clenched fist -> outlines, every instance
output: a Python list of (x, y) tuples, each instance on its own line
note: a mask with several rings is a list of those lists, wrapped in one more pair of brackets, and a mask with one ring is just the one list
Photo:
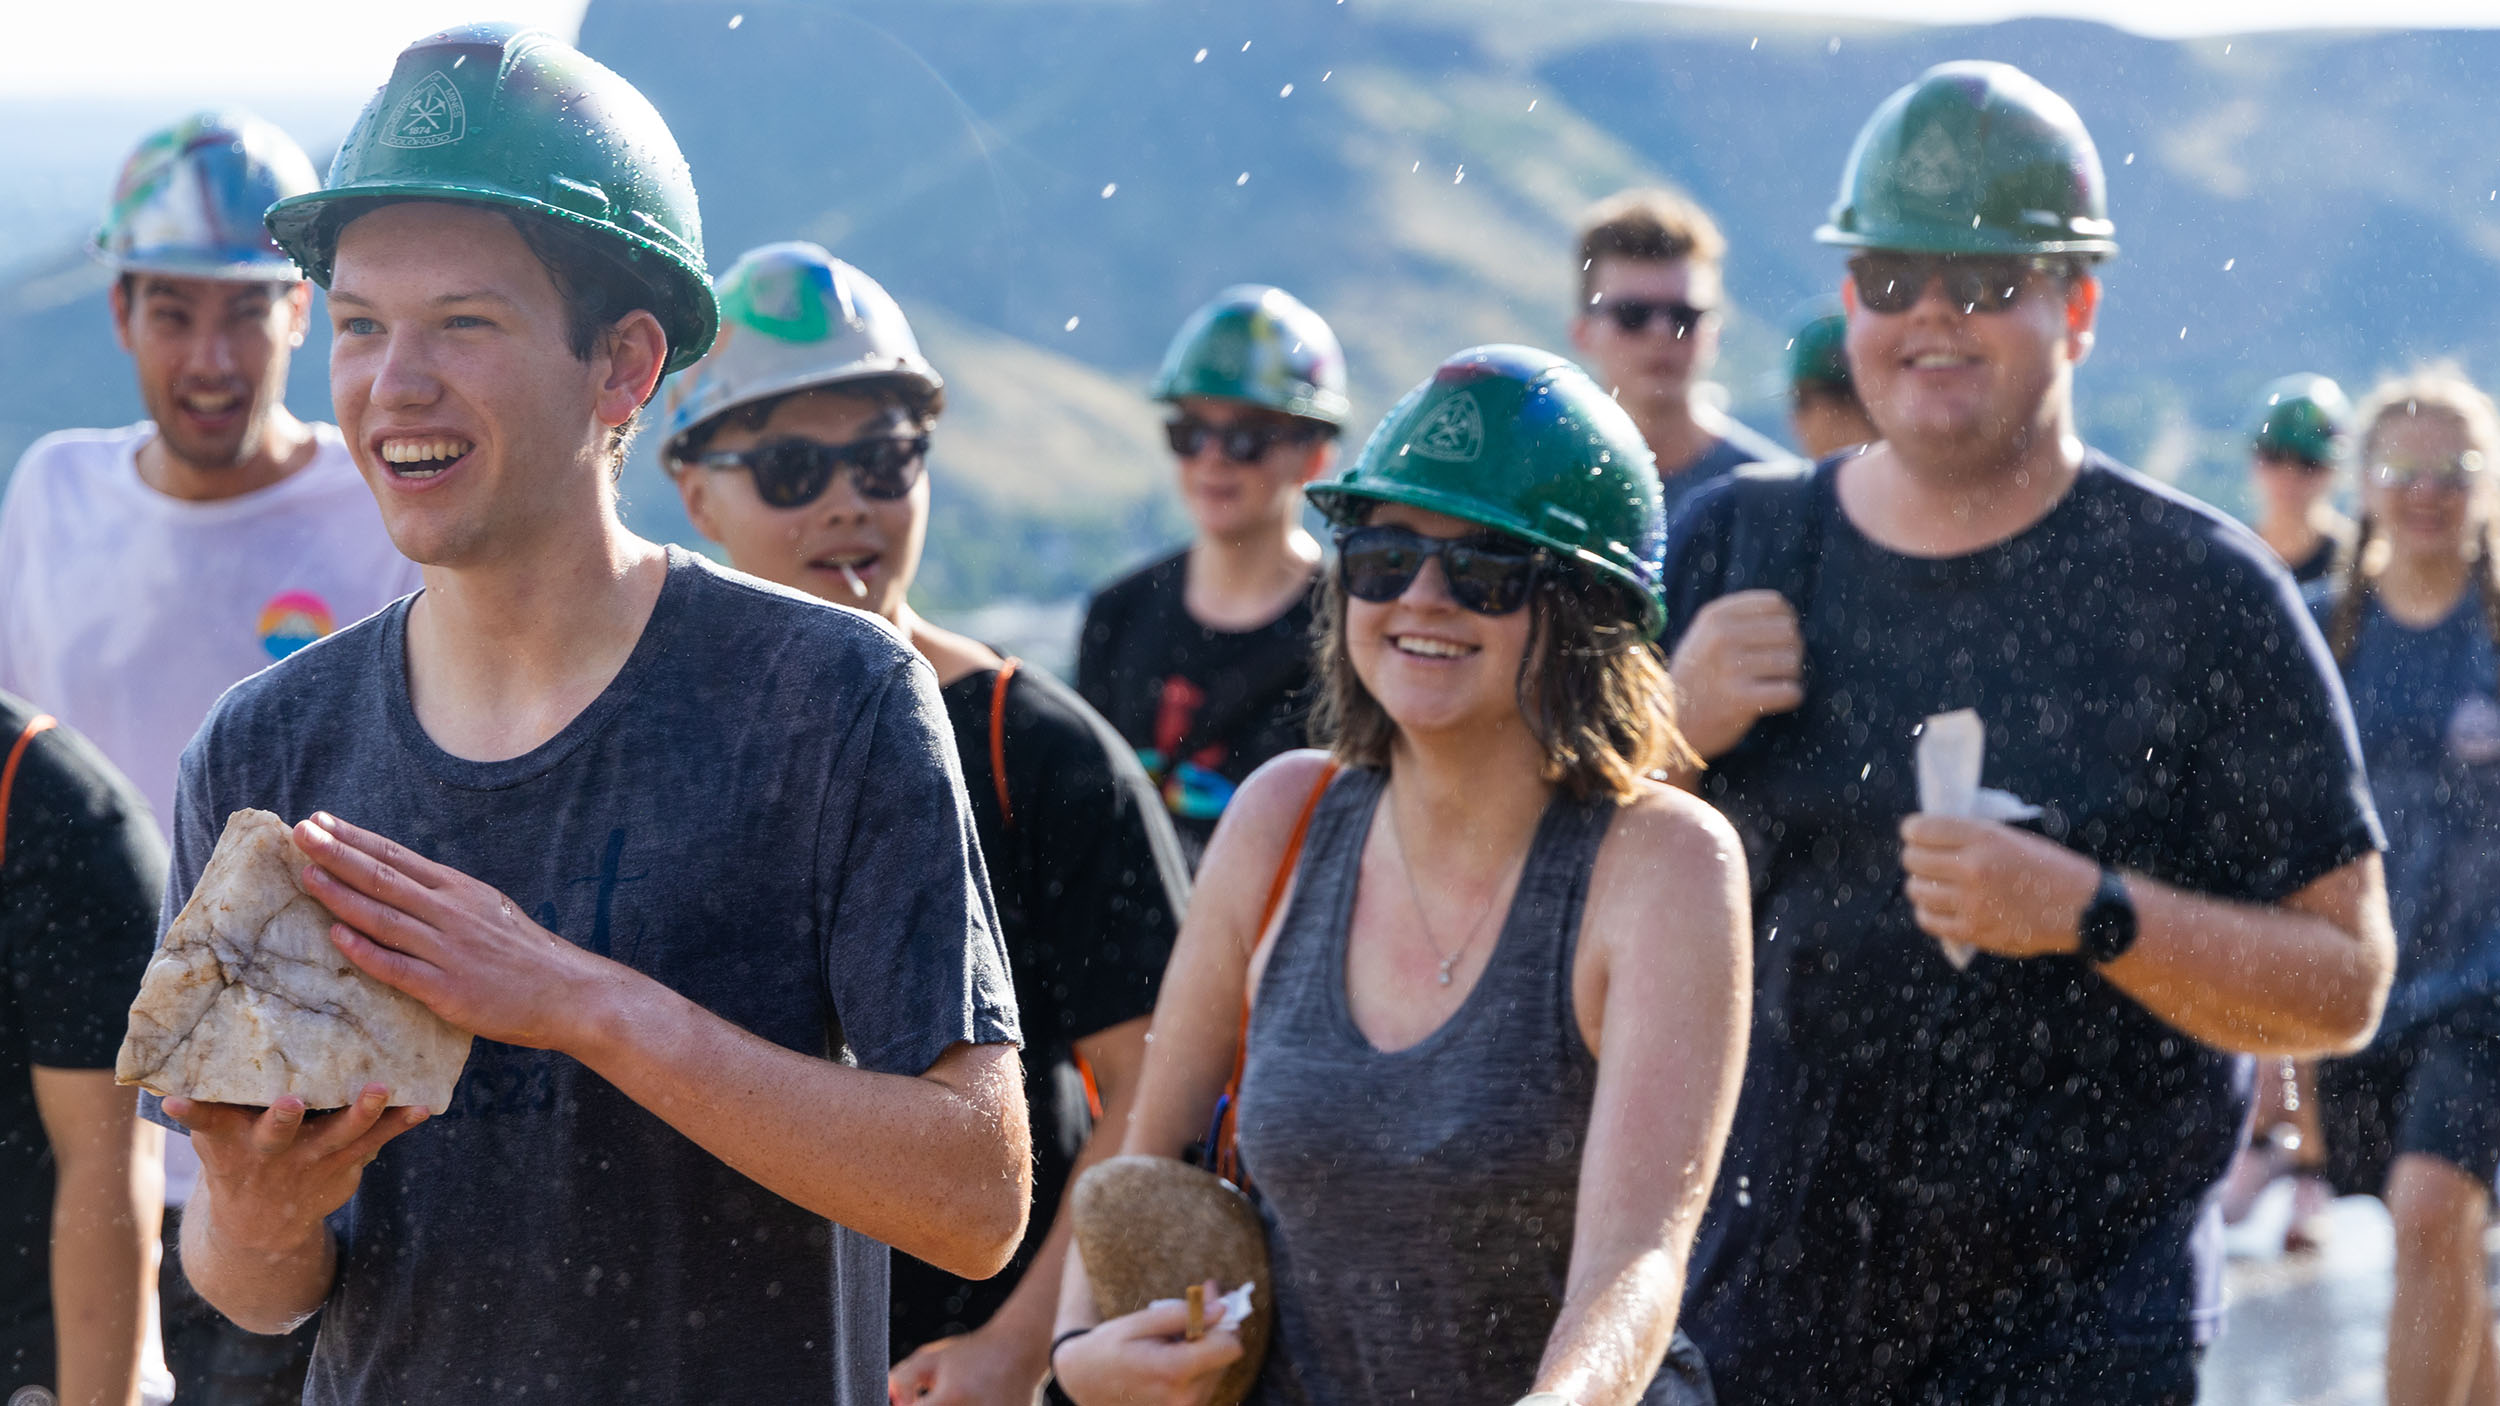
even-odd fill
[(1775, 590), (1757, 589), (1731, 593), (1702, 607), (1673, 653), (1669, 667), (1679, 695), (1679, 725), (1688, 743), (1706, 759), (1716, 758), (1736, 746), (1760, 717), (1794, 710), (1803, 703), (1803, 640), (1795, 608)]

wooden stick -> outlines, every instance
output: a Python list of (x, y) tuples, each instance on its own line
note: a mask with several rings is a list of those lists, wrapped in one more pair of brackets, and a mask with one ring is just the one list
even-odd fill
[(1186, 1288), (1187, 1315), (1184, 1339), (1194, 1342), (1204, 1337), (1207, 1330), (1205, 1320), (1205, 1290), (1203, 1284), (1193, 1283)]

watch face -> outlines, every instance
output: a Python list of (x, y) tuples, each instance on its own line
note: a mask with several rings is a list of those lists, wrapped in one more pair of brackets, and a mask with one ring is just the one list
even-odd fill
[(2136, 912), (2122, 880), (2114, 870), (2104, 870), (2100, 884), (2079, 925), (2079, 946), (2083, 955), (2096, 962), (2108, 962), (2123, 954), (2132, 944), (2137, 934)]

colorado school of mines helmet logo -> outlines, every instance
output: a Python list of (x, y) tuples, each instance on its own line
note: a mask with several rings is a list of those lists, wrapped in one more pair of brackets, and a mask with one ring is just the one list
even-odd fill
[(384, 120), (378, 140), (385, 146), (407, 149), (424, 149), (458, 142), (465, 134), (465, 106), (459, 91), (443, 71), (432, 72), (410, 89)]
[(1443, 402), (1411, 435), (1406, 449), (1417, 455), (1442, 462), (1465, 463), (1477, 460), (1483, 449), (1484, 428), (1480, 411), (1473, 395), (1460, 393)]

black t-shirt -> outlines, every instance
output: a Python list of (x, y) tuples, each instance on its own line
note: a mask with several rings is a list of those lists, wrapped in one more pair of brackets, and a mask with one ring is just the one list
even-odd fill
[(1067, 687), (1041, 670), (1024, 666), (1005, 685), (1003, 747), (1011, 823), (1003, 819), (990, 730), (999, 674), (978, 670), (942, 688), (1009, 959), (1026, 1046), (1023, 1063), (1036, 1159), (1033, 1210), (1024, 1241), (1007, 1270), (982, 1282), (965, 1281), (905, 1255), (894, 1256), (891, 1346), (896, 1359), (924, 1343), (980, 1326), (1003, 1304), (1048, 1233), (1073, 1161), (1091, 1127), (1087, 1100), (1071, 1059), (1074, 1042), (1150, 1013), (1187, 898), (1188, 874), (1179, 844), (1149, 781), (1117, 733)]
[(1929, 714), (1974, 707), (1988, 727), (1984, 782), (2044, 807), (2035, 829), (2096, 859), (2201, 893), (2271, 903), (2379, 845), (2346, 697), (2288, 575), (2246, 528), (2093, 454), (2070, 492), (2042, 520), (2001, 544), (1951, 559), (1915, 559), (1876, 546), (1851, 525), (1833, 493), (1838, 459), (1812, 472), (1739, 475), (1696, 499), (1668, 535), (1669, 649), (1703, 603), (1741, 588), (1774, 587), (1800, 606), (1808, 660), (1805, 705), (1759, 723), (1701, 782), (1746, 839), (1757, 925), (1755, 1030), (1737, 1122), (1693, 1269), (1688, 1322), (1714, 1366), (1739, 1382), (1808, 1360), (1908, 1372), (1960, 1322), (1990, 1333), (2185, 1343), (2212, 1309), (2190, 1250), (2203, 1194), (2229, 1161), (2242, 1113), (2238, 1061), (2168, 1027), (2073, 956), (1977, 960), (1957, 972), (1915, 924), (1903, 893), (1898, 821), (1917, 807), (1913, 734)]
[(1775, 442), (1737, 421), (1727, 420), (1727, 434), (1715, 439), (1700, 456), (1678, 471), (1662, 475), (1662, 504), (1664, 517), (1671, 522), (1683, 504), (1711, 484), (1748, 464), (1785, 462), (1794, 458)]
[(1277, 619), (1249, 631), (1220, 631), (1198, 623), (1185, 609), (1186, 551), (1161, 560), (1099, 592), (1089, 607), (1078, 654), (1077, 691), (1126, 739), (1163, 796), (1193, 867), (1236, 788), (1257, 767), (1282, 752), (1306, 745), (1316, 584)]
[[(36, 735), (24, 751), (6, 809), (5, 850), (0, 852), (0, 1399), (27, 1385), (53, 1385), (55, 1339), (50, 1307), (49, 1252), (55, 1181), (53, 1159), (34, 1099), (30, 1067), (110, 1071), (127, 1025), (127, 1011), (152, 952), (167, 863), (165, 846), (142, 796), (85, 738), (57, 727)], [(0, 762), (4, 760), (38, 710), (0, 693)]]

